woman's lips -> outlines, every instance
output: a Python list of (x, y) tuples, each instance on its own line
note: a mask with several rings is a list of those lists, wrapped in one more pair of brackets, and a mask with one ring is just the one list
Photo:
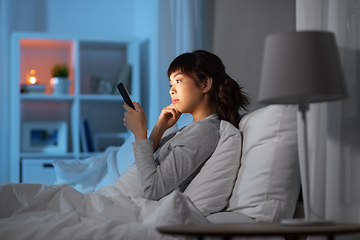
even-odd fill
[(173, 99), (172, 102), (173, 104), (179, 101), (178, 99)]

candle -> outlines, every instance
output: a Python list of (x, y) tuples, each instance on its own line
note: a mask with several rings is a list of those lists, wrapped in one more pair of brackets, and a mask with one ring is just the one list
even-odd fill
[(37, 82), (36, 71), (33, 69), (31, 69), (27, 78), (29, 84), (23, 84), (21, 90), (22, 93), (28, 93), (43, 94), (45, 90), (45, 85), (43, 84), (38, 84)]

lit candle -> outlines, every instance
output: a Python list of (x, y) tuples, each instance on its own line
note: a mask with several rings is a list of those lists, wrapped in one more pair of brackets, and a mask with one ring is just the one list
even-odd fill
[(43, 94), (45, 90), (45, 85), (43, 84), (38, 84), (37, 81), (37, 76), (35, 76), (36, 72), (34, 69), (31, 69), (27, 74), (26, 79), (27, 77), (27, 83), (22, 85), (22, 87), (21, 92), (24, 93), (39, 94)]
[(30, 76), (29, 80), (30, 84), (36, 84), (37, 80), (36, 81), (35, 73), (36, 73), (34, 69), (33, 69), (31, 70), (30, 71)]

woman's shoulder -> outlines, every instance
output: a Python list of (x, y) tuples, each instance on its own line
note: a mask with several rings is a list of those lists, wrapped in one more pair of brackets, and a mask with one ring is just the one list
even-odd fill
[(187, 131), (187, 132), (192, 131), (190, 132), (198, 131), (204, 134), (208, 133), (212, 134), (218, 132), (220, 128), (220, 122), (221, 122), (216, 114), (215, 114), (203, 119), (189, 124), (183, 129)]

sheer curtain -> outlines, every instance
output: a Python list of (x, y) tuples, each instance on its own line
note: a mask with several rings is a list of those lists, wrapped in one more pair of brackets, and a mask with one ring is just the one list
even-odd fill
[[(360, 222), (360, 103), (360, 63), (360, 0), (296, 0), (297, 30), (327, 30), (335, 33), (341, 57), (348, 90), (348, 98), (342, 101), (310, 105), (310, 110), (308, 114), (308, 125), (310, 149), (309, 150), (311, 195), (310, 200), (312, 208), (311, 213), (313, 218), (324, 218), (334, 220), (338, 222)], [(299, 143), (303, 136), (299, 134)], [(300, 114), (297, 119), (300, 121)]]
[[(169, 93), (169, 80), (167, 76), (167, 69), (172, 60), (177, 56), (185, 52), (190, 52), (201, 47), (200, 45), (199, 32), (201, 32), (201, 20), (200, 16), (201, 8), (201, 1), (197, 0), (183, 0), (179, 1), (175, 0), (158, 0), (158, 7), (159, 15), (158, 22), (158, 36), (157, 57), (158, 61), (157, 66), (158, 79), (153, 80), (155, 84), (152, 85), (150, 94), (151, 98), (150, 103), (149, 126), (152, 127), (155, 123), (162, 108), (170, 104), (171, 100)], [(179, 124), (180, 125), (186, 124), (186, 122), (190, 121), (189, 116), (183, 115)]]

